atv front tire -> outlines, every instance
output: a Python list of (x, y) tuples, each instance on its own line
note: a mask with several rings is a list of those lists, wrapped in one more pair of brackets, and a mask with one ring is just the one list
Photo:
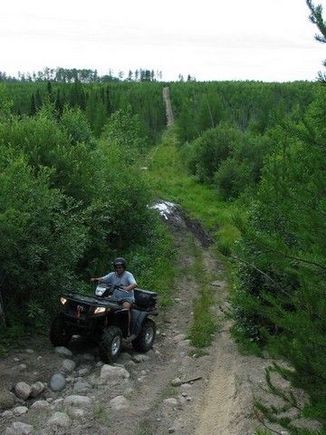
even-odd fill
[(51, 325), (50, 332), (50, 339), (51, 343), (55, 346), (66, 346), (69, 342), (71, 339), (72, 335), (71, 333), (65, 324), (64, 319), (59, 314), (53, 321)]
[(156, 326), (154, 321), (150, 319), (146, 319), (144, 322), (140, 333), (135, 340), (132, 341), (133, 348), (137, 351), (139, 352), (143, 352), (144, 353), (149, 351), (152, 347), (155, 339), (156, 333)]
[(119, 356), (121, 351), (122, 341), (122, 333), (120, 328), (115, 326), (107, 327), (103, 332), (99, 345), (99, 353), (101, 358), (103, 362), (108, 363), (113, 363), (117, 360)]

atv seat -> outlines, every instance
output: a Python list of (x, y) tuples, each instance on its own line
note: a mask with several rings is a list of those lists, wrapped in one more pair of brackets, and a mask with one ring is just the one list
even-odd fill
[(145, 310), (154, 309), (156, 305), (157, 301), (157, 293), (155, 292), (150, 291), (138, 288), (135, 288), (134, 291), (135, 302), (133, 306), (135, 308), (141, 310)]

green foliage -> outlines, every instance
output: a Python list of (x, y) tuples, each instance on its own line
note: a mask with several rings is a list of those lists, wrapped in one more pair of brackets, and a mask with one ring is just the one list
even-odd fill
[(90, 143), (92, 139), (92, 134), (91, 129), (84, 113), (79, 109), (73, 109), (66, 107), (63, 112), (61, 116), (60, 123), (62, 128), (67, 132), (70, 142), (74, 145), (78, 143), (82, 142), (86, 144)]
[[(65, 290), (85, 291), (87, 286), (81, 279), (88, 281), (89, 276), (106, 271), (112, 257), (130, 252), (144, 257), (144, 264), (149, 265), (149, 256), (143, 255), (148, 245), (170, 274), (169, 263), (157, 254), (169, 252), (168, 244), (153, 220), (153, 212), (147, 207), (151, 198), (149, 188), (139, 170), (138, 163), (139, 144), (148, 141), (147, 137), (141, 138), (142, 131), (138, 117), (132, 117), (130, 125), (120, 113), (115, 116), (110, 126), (110, 137), (96, 143), (84, 114), (78, 109), (65, 108), (59, 120), (52, 106), (47, 104), (32, 118), (7, 117), (0, 124), (0, 230), (1, 234), (0, 249), (1, 274), (4, 278), (2, 290), (7, 321), (9, 329), (21, 324), (41, 328), (56, 310), (58, 295)], [(153, 276), (159, 271), (170, 282), (156, 259), (151, 268)], [(145, 281), (155, 290), (155, 282), (148, 275)], [(156, 235), (158, 239), (155, 250), (152, 240)], [(129, 155), (131, 147), (135, 147), (132, 160)], [(165, 287), (160, 278), (160, 285), (163, 293)]]
[(9, 118), (13, 106), (13, 102), (8, 93), (8, 91), (5, 85), (1, 83), (0, 84), (0, 121), (4, 120)]
[(188, 165), (191, 173), (197, 176), (200, 181), (205, 182), (212, 182), (215, 173), (221, 164), (228, 156), (231, 150), (240, 139), (240, 132), (236, 129), (227, 125), (221, 125), (215, 128), (205, 131), (201, 137), (195, 140), (187, 151), (186, 157), (188, 161)]
[(275, 147), (271, 139), (267, 134), (263, 135), (259, 135), (251, 133), (245, 133), (235, 145), (230, 152), (230, 156), (222, 162), (218, 170), (215, 174), (214, 180), (220, 193), (225, 200), (235, 199), (249, 189), (255, 189), (260, 180), (264, 162), (269, 154), (271, 154)]
[(27, 318), (31, 311), (27, 309), (32, 300), (50, 313), (53, 309), (56, 297), (61, 290), (73, 285), (74, 277), (73, 269), (82, 254), (85, 243), (86, 234), (82, 222), (82, 215), (77, 211), (74, 203), (68, 200), (56, 189), (52, 189), (49, 184), (50, 171), (44, 168), (35, 177), (22, 154), (18, 155), (9, 149), (2, 148), (0, 163), (1, 173), (0, 192), (0, 215), (1, 239), (0, 256), (1, 268), (5, 276), (3, 288), (3, 298), (8, 311), (9, 318), (15, 318), (19, 321)]
[(149, 141), (144, 124), (141, 121), (139, 115), (133, 115), (130, 107), (126, 110), (120, 110), (114, 113), (110, 118), (108, 124), (104, 127), (104, 131), (102, 137), (112, 143), (116, 143), (120, 147), (124, 149), (125, 155), (127, 158), (135, 154), (144, 153), (149, 147)]
[(326, 113), (324, 92), (322, 88), (319, 97), (309, 108), (303, 122), (294, 125), (288, 124), (283, 127), (282, 145), (270, 158), (264, 168), (262, 181), (255, 201), (252, 207), (248, 225), (243, 231), (242, 240), (238, 252), (241, 264), (238, 268), (238, 283), (233, 300), (238, 331), (242, 330), (243, 334), (268, 345), (271, 352), (290, 361), (296, 370), (287, 374), (293, 383), (309, 392), (315, 409), (323, 409), (325, 402), (324, 392), (326, 384), (325, 371), (325, 316), (326, 312), (325, 293), (325, 221), (326, 207), (325, 196), (326, 184), (324, 167), (325, 161), (324, 153), (325, 141), (323, 122)]

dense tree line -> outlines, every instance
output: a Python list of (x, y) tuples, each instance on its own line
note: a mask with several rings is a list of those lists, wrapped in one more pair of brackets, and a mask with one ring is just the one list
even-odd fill
[(79, 82), (82, 83), (104, 83), (114, 81), (123, 81), (121, 80), (140, 82), (162, 80), (162, 71), (155, 71), (152, 69), (143, 69), (129, 70), (127, 74), (123, 71), (119, 71), (116, 76), (110, 68), (108, 74), (99, 75), (97, 69), (91, 70), (93, 69), (61, 68), (63, 67), (53, 68), (45, 67), (42, 71), (22, 73), (23, 72), (18, 72), (17, 76), (11, 76), (4, 72), (0, 71), (0, 82), (42, 82), (73, 83)]

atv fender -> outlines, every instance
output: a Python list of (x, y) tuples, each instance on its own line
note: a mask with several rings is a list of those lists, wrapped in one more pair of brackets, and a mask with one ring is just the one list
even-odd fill
[(149, 313), (135, 309), (132, 310), (131, 318), (132, 328), (131, 327), (132, 333), (133, 334), (137, 336), (138, 336), (142, 328), (143, 323), (146, 318), (149, 317)]

